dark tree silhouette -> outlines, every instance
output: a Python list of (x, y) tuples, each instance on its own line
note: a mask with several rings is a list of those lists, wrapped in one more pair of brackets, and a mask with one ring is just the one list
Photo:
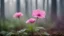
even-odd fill
[(5, 18), (4, 6), (4, 0), (1, 0), (1, 18)]
[(20, 12), (20, 0), (17, 0), (17, 12)]
[[(4, 6), (4, 0), (1, 0), (1, 13), (0, 11), (1, 15), (0, 22), (0, 28), (2, 23), (2, 25), (6, 25), (5, 24), (5, 17)], [(2, 27), (1, 30), (4, 30)], [(5, 27), (6, 26), (4, 26), (4, 27)]]
[(51, 3), (52, 1), (51, 8), (51, 18), (53, 22), (55, 22), (57, 18), (57, 9), (56, 0), (52, 0)]

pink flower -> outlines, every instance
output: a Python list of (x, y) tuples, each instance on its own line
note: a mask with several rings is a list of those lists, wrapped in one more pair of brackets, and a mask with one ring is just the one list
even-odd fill
[(32, 15), (33, 17), (40, 18), (45, 18), (46, 13), (45, 13), (44, 9), (43, 11), (38, 9), (37, 10), (33, 10)]
[(34, 23), (36, 20), (37, 19), (31, 18), (27, 20), (26, 23)]
[(23, 16), (24, 15), (20, 12), (18, 12), (14, 14), (13, 17), (15, 18), (19, 18)]

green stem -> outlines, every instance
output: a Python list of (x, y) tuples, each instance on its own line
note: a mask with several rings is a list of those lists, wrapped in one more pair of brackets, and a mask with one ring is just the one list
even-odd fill
[(21, 19), (19, 17), (19, 26), (21, 23)]
[[(36, 18), (36, 20), (35, 24), (39, 24), (38, 23), (38, 18)], [(35, 25), (35, 26), (36, 26), (37, 25)]]
[(34, 34), (34, 29), (32, 24), (32, 33), (31, 31), (32, 36), (34, 35), (33, 32)]

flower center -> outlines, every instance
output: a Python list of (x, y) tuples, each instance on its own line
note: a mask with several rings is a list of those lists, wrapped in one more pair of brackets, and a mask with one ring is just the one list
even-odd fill
[(39, 14), (37, 14), (37, 16), (42, 16)]
[(20, 18), (20, 15), (17, 15), (18, 18)]
[(36, 21), (30, 21), (30, 23), (34, 23)]
[(20, 18), (20, 16), (16, 16), (19, 18)]

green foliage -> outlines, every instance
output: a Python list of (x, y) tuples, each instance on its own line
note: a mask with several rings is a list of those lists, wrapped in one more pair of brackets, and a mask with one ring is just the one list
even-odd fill
[(26, 24), (22, 21), (24, 20), (18, 19), (20, 20), (16, 19), (12, 19), (10, 20), (6, 19), (3, 21), (4, 20), (0, 20), (0, 28), (2, 29), (0, 33), (0, 34), (4, 36), (4, 35), (7, 36), (33, 36), (31, 35), (35, 36), (39, 35), (40, 36), (46, 36), (50, 35), (46, 32), (44, 27), (40, 27), (35, 24)]
[[(31, 35), (35, 36), (35, 32), (37, 36), (38, 35), (43, 36), (48, 36), (49, 35), (45, 30), (45, 28), (41, 27), (34, 27), (30, 25), (28, 28), (23, 29), (17, 32), (20, 33), (19, 36), (20, 34), (24, 36), (25, 35), (30, 36)], [(33, 30), (33, 28), (34, 28), (34, 29)], [(42, 31), (41, 32), (41, 30), (42, 30)]]
[[(25, 23), (22, 21), (18, 22), (20, 21), (17, 19), (16, 20), (12, 19), (11, 20), (5, 19), (4, 22), (2, 18), (0, 21), (0, 26), (1, 30), (7, 31), (12, 30), (16, 30), (16, 28), (21, 27), (22, 25), (23, 29), (25, 27)], [(20, 29), (21, 28), (19, 28), (19, 29)]]

